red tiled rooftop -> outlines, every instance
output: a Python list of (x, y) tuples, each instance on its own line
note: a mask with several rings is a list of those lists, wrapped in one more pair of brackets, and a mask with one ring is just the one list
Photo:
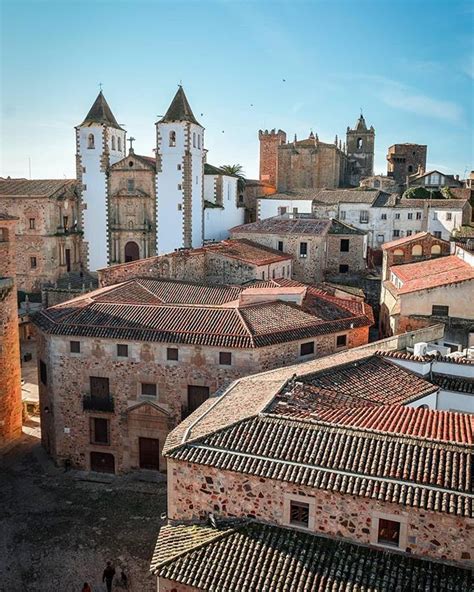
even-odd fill
[(253, 242), (245, 239), (231, 239), (221, 241), (218, 243), (205, 246), (206, 250), (224, 255), (224, 256), (239, 260), (256, 265), (267, 265), (272, 263), (287, 262), (291, 260), (292, 256), (282, 252)]
[[(143, 341), (197, 344), (241, 348), (251, 348), (315, 337), (319, 335), (334, 333), (360, 327), (367, 327), (372, 323), (371, 308), (364, 303), (349, 301), (332, 297), (328, 301), (323, 295), (309, 294), (301, 306), (278, 299), (238, 307), (239, 295), (246, 290), (245, 286), (235, 286), (196, 284), (173, 280), (155, 279), (133, 279), (128, 282), (95, 291), (70, 301), (42, 311), (35, 316), (35, 321), (46, 333)], [(237, 305), (228, 305), (237, 301)]]
[(410, 236), (403, 237), (387, 242), (382, 245), (382, 250), (386, 250), (397, 246), (409, 243), (420, 240), (429, 236), (430, 236), (430, 233), (423, 231)]
[(314, 418), (318, 421), (363, 429), (455, 443), (474, 445), (474, 415), (469, 414), (423, 408), (417, 408), (399, 405), (384, 405), (373, 407), (347, 407), (332, 409), (325, 409), (314, 413)]
[(328, 233), (331, 226), (331, 220), (323, 220), (312, 218), (285, 218), (277, 216), (247, 224), (237, 226), (230, 229), (230, 233), (266, 233), (289, 234), (303, 234), (324, 236)]
[(466, 262), (454, 255), (445, 257), (391, 267), (391, 272), (402, 281), (402, 286), (396, 290), (400, 294), (423, 290), (464, 281), (474, 280), (474, 268)]

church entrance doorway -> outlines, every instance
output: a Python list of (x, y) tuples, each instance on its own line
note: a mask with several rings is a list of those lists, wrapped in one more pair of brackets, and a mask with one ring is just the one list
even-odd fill
[(126, 243), (125, 248), (125, 262), (129, 262), (134, 261), (139, 259), (139, 249), (138, 244), (132, 241), (130, 241)]

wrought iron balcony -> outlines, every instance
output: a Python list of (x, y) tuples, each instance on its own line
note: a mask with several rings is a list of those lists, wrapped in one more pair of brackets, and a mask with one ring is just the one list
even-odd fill
[(89, 395), (84, 395), (83, 400), (83, 410), (87, 411), (114, 412), (114, 399), (111, 395), (104, 397), (105, 396)]

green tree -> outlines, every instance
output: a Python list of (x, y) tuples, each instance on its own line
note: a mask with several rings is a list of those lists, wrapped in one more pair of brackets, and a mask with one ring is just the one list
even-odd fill
[(245, 174), (242, 165), (238, 164), (234, 164), (230, 165), (223, 165), (220, 167), (225, 173), (239, 177), (238, 178), (238, 182), (237, 184), (239, 193), (243, 192), (245, 188)]

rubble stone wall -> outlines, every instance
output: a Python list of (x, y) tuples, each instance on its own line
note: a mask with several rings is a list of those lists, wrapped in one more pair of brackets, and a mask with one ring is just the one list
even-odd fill
[(472, 550), (474, 546), (474, 525), (467, 519), (357, 496), (344, 495), (339, 493), (217, 469), (212, 467), (168, 459), (168, 517), (172, 520), (203, 519), (211, 512), (218, 516), (247, 516), (263, 521), (288, 526), (289, 499), (305, 495), (310, 505), (310, 521), (314, 526), (314, 532), (367, 544), (374, 544), (374, 527), (376, 519), (382, 515), (392, 516), (406, 524), (406, 533), (402, 546), (415, 555), (441, 560), (445, 559), (472, 566)]

